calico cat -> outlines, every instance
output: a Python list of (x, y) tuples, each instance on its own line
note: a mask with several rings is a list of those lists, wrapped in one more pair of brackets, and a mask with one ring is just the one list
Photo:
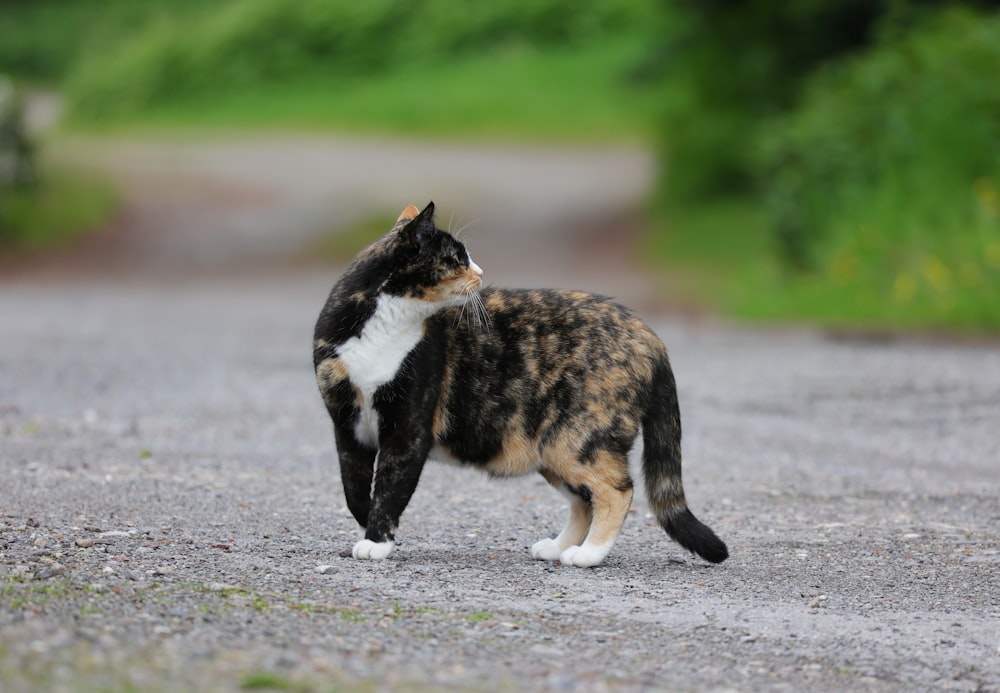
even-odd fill
[(422, 212), (410, 204), (390, 231), (358, 254), (332, 290), (315, 326), (314, 365), (319, 388), (332, 420), (347, 505), (366, 534), (352, 549), (355, 559), (384, 559), (393, 551), (398, 519), (411, 499), (427, 457), (476, 467), (497, 478), (538, 472), (570, 502), (569, 518), (559, 535), (532, 545), (531, 557), (578, 566), (600, 564), (614, 546), (634, 494), (626, 457), (641, 428), (644, 436), (643, 472), (649, 502), (664, 530), (683, 547), (714, 563), (728, 558), (727, 546), (688, 510), (681, 481), (680, 416), (675, 384), (664, 345), (649, 327), (623, 307), (601, 297), (573, 291), (481, 289), (483, 272), (457, 239), (434, 225), (432, 202)]

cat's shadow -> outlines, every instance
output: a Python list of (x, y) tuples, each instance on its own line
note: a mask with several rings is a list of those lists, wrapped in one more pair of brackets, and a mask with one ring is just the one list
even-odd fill
[[(638, 562), (632, 555), (609, 556), (600, 565), (589, 568), (565, 566), (556, 561), (544, 561), (532, 559), (528, 548), (455, 548), (438, 545), (416, 545), (406, 546), (401, 543), (388, 561), (397, 569), (414, 570), (425, 568), (436, 573), (445, 570), (452, 574), (457, 570), (504, 574), (535, 575), (568, 571), (580, 574), (618, 573), (625, 575), (633, 575), (641, 573), (691, 572), (712, 567), (697, 560), (671, 555), (658, 556), (654, 560), (644, 559)], [(350, 548), (339, 553), (342, 558), (352, 559)]]

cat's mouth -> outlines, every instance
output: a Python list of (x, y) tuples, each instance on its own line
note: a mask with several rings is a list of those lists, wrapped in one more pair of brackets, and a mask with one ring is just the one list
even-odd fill
[(480, 267), (470, 260), (470, 265), (454, 280), (454, 286), (453, 290), (456, 296), (461, 297), (468, 296), (476, 292), (482, 286), (484, 273)]

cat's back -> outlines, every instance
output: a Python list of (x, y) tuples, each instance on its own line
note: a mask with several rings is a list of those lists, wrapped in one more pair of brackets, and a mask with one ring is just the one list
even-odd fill
[(477, 319), (461, 308), (451, 308), (445, 315), (444, 323), (457, 342), (488, 357), (493, 352), (530, 354), (537, 360), (549, 363), (577, 361), (583, 366), (596, 366), (609, 361), (620, 363), (633, 359), (650, 363), (665, 355), (665, 348), (653, 331), (629, 309), (607, 297), (579, 291), (555, 289), (509, 289), (490, 288), (480, 291), (484, 316)]

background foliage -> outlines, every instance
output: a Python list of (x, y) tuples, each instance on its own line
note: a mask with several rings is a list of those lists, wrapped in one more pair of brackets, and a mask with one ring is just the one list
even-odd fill
[[(920, 326), (1000, 327), (1000, 228), (997, 216), (997, 184), (1000, 179), (1000, 20), (993, 2), (968, 3), (774, 2), (727, 3), (674, 0), (664, 66), (663, 155), (666, 171), (661, 194), (667, 219), (654, 245), (664, 257), (678, 253), (711, 266), (715, 256), (725, 265), (730, 307), (740, 314), (757, 317), (808, 317), (836, 323)], [(720, 246), (748, 247), (747, 235), (759, 261), (736, 260)]]
[(346, 80), (354, 81), (417, 65), (435, 65), (507, 51), (580, 46), (646, 30), (656, 9), (651, 0), (590, 0), (583, 4), (566, 0), (509, 0), (487, 3), (464, 0), (369, 0), (365, 2), (318, 0), (246, 0), (225, 4), (195, 25), (179, 14), (155, 22), (120, 45), (114, 53), (91, 53), (70, 77), (69, 86), (77, 116), (87, 119), (116, 118), (154, 106), (226, 91), (244, 91), (291, 81), (318, 80), (334, 90)]
[(650, 255), (676, 275), (689, 278), (684, 289), (742, 317), (801, 318), (847, 324), (1000, 328), (1000, 231), (997, 216), (1000, 149), (1000, 23), (997, 0), (591, 0), (366, 0), (221, 0), (6, 0), (0, 25), (0, 69), (30, 82), (57, 84), (69, 95), (75, 127), (327, 127), (457, 135), (585, 139), (656, 138), (664, 170), (650, 226)]

